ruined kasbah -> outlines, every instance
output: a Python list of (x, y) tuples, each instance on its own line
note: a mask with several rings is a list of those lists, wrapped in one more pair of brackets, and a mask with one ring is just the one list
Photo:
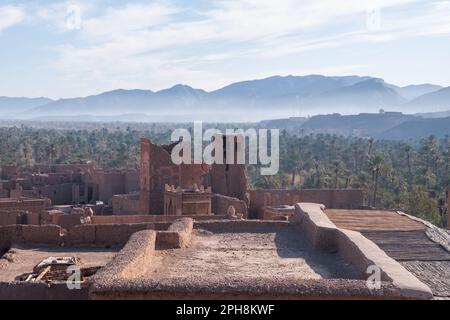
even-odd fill
[(140, 143), (140, 163), (139, 167), (112, 170), (97, 168), (88, 160), (68, 165), (37, 165), (20, 170), (14, 166), (4, 166), (1, 171), (0, 192), (0, 299), (301, 299), (443, 299), (450, 297), (450, 273), (449, 232), (402, 211), (376, 209), (367, 205), (367, 195), (360, 189), (249, 189), (244, 164), (174, 164), (170, 155), (178, 143), (158, 145), (143, 137)]

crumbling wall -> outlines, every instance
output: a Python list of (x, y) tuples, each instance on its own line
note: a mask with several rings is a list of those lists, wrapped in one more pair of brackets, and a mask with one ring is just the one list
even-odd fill
[(112, 199), (113, 215), (127, 215), (138, 214), (140, 206), (139, 195), (137, 192), (132, 194), (126, 194), (114, 195)]
[(212, 199), (212, 210), (214, 214), (221, 215), (227, 215), (228, 209), (231, 205), (236, 209), (236, 213), (242, 213), (244, 218), (246, 219), (248, 215), (247, 205), (245, 201), (236, 198), (224, 196), (219, 194), (215, 194)]
[(17, 198), (8, 198), (4, 199), (0, 199), (0, 210), (15, 211), (22, 211), (39, 212), (48, 208), (51, 207), (51, 201), (45, 198), (43, 199), (21, 198), (15, 199)]
[(204, 185), (204, 177), (207, 171), (207, 166), (200, 164), (174, 165), (171, 159), (171, 151), (178, 142), (168, 145), (159, 146), (151, 143), (149, 139), (142, 138), (141, 141), (140, 180), (140, 214), (164, 214), (164, 193), (166, 184), (172, 186), (185, 188), (189, 188), (196, 184), (197, 186)]

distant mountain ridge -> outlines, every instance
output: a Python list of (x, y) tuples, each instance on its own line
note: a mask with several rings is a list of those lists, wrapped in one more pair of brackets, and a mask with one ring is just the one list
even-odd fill
[(42, 106), (53, 102), (53, 100), (46, 98), (40, 97), (42, 98), (34, 98), (12, 97), (0, 97), (0, 116), (12, 116), (20, 114), (28, 110)]
[(181, 115), (186, 115), (185, 121), (201, 120), (210, 121), (255, 121), (270, 118), (282, 118), (332, 113), (351, 114), (377, 112), (382, 109), (412, 113), (444, 111), (450, 109), (450, 89), (430, 84), (416, 85), (401, 87), (390, 84), (379, 78), (354, 76), (330, 77), (321, 75), (291, 76), (274, 76), (269, 78), (237, 82), (210, 92), (181, 84), (156, 92), (149, 90), (128, 90), (120, 89), (86, 97), (67, 99), (34, 101), (34, 104), (25, 103), (14, 108), (13, 116), (22, 118), (69, 117), (88, 115), (96, 117), (107, 116), (118, 116), (122, 114), (142, 114), (159, 119), (166, 117), (168, 121)]
[(343, 115), (337, 114), (319, 115), (308, 118), (294, 118), (270, 120), (260, 122), (259, 126), (267, 128), (277, 128), (282, 130), (286, 130), (294, 134), (300, 135), (317, 134), (330, 134), (368, 138), (370, 137), (379, 139), (396, 140), (416, 140), (433, 135), (440, 138), (450, 135), (450, 117), (440, 118), (423, 118), (419, 116), (403, 114), (399, 112), (388, 112), (384, 113), (372, 114)]

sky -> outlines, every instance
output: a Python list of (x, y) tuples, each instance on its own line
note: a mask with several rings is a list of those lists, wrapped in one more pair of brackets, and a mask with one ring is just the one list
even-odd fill
[(428, 83), (450, 86), (450, 1), (418, 0), (194, 0), (187, 1), (175, 0), (162, 1), (86, 0), (63, 1), (41, 0), (20, 1), (0, 0), (0, 96), (14, 96), (64, 98), (86, 96), (120, 88), (160, 90), (180, 83), (211, 91), (237, 81), (256, 79), (277, 75), (355, 75), (380, 77), (393, 84), (402, 85)]

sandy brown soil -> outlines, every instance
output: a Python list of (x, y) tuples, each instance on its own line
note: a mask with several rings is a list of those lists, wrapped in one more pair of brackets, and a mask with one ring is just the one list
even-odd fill
[(120, 249), (121, 248), (113, 248), (109, 249), (103, 248), (74, 248), (52, 247), (13, 246), (0, 260), (0, 282), (5, 282), (14, 281), (19, 275), (33, 271), (33, 267), (47, 257), (56, 256), (74, 256), (80, 259), (82, 266), (85, 267), (104, 266), (109, 262)]
[(278, 230), (264, 228), (254, 229), (236, 228), (230, 229), (216, 230), (212, 233), (207, 231), (198, 230), (194, 233), (191, 247), (186, 249), (168, 250), (157, 250), (149, 276), (155, 280), (172, 279), (207, 279), (212, 282), (233, 279), (268, 279), (272, 281), (289, 279), (296, 280), (332, 278), (355, 279), (361, 279), (356, 271), (335, 253), (327, 253), (314, 250), (301, 235), (298, 229), (291, 226), (287, 226)]

